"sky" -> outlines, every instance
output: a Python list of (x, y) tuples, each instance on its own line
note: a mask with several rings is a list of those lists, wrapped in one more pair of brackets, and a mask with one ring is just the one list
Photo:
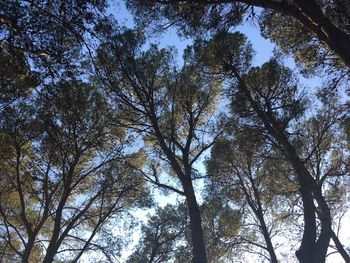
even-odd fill
[[(245, 34), (252, 45), (255, 52), (255, 55), (253, 59), (253, 66), (259, 66), (266, 62), (272, 57), (275, 46), (271, 41), (262, 37), (257, 24), (248, 21), (245, 23), (237, 27), (234, 31), (239, 31)], [(180, 38), (177, 33), (175, 28), (171, 27), (160, 36), (162, 37), (155, 37), (150, 40), (150, 42), (159, 44), (158, 45), (163, 48), (168, 47), (175, 47), (178, 51), (178, 55), (179, 63), (181, 63), (183, 50), (192, 43), (191, 39)], [(117, 18), (118, 22), (120, 25), (132, 28), (134, 25), (133, 18), (129, 11), (125, 7), (124, 1), (120, 0), (111, 0), (108, 11)], [(320, 79), (316, 77), (304, 78), (303, 76), (299, 76), (301, 82), (309, 88), (313, 88), (318, 87), (322, 84)], [(297, 69), (294, 60), (286, 55), (284, 63), (289, 67), (293, 69)], [(259, 7), (255, 12), (259, 14)]]
[[(265, 62), (268, 61), (272, 54), (274, 46), (270, 41), (265, 39), (260, 36), (257, 36), (258, 30), (259, 30), (257, 26), (250, 23), (246, 23), (245, 25), (237, 27), (237, 31), (243, 32), (248, 38), (251, 42), (256, 53), (253, 63), (256, 66), (260, 65)], [(185, 48), (192, 43), (192, 40), (183, 38), (179, 38), (174, 28), (170, 28), (163, 33), (160, 39), (158, 37), (151, 40), (159, 44), (160, 47), (174, 46), (178, 51), (179, 59), (181, 59), (182, 53)], [(122, 1), (113, 0), (110, 5), (108, 10), (112, 14), (117, 18), (121, 25), (128, 27), (134, 27), (133, 19), (132, 15), (128, 11)]]
[[(235, 29), (245, 34), (252, 45), (256, 53), (253, 62), (253, 66), (258, 66), (269, 60), (273, 55), (273, 51), (275, 47), (273, 43), (267, 39), (264, 39), (260, 34), (258, 26), (251, 23), (244, 23), (244, 25), (239, 26)], [(149, 41), (153, 43), (157, 43), (160, 47), (175, 47), (178, 51), (178, 60), (180, 65), (182, 62), (182, 53), (185, 48), (192, 43), (192, 40), (178, 37), (174, 28), (171, 28), (164, 32), (160, 38), (154, 38)], [(131, 14), (127, 10), (123, 2), (119, 0), (111, 0), (108, 11), (117, 18), (119, 24), (128, 27), (133, 27), (133, 19)], [(322, 85), (322, 79), (315, 77), (307, 79), (299, 75), (300, 83), (309, 90), (313, 90)], [(159, 205), (163, 206), (169, 203), (175, 204), (177, 200), (177, 196), (173, 194), (166, 196), (159, 195)], [(286, 56), (285, 64), (292, 69), (296, 69), (296, 66), (292, 58)], [(327, 263), (339, 263), (343, 260), (338, 256), (335, 255), (328, 258)], [(139, 212), (136, 215), (138, 218), (145, 221), (147, 219), (148, 211)], [(342, 236), (344, 243), (349, 245), (350, 241), (350, 236), (347, 234)], [(346, 220), (347, 222), (343, 223), (343, 233), (349, 233), (350, 229), (345, 226), (350, 220)], [(197, 168), (200, 172), (204, 172), (204, 167), (203, 163), (198, 163)], [(140, 233), (135, 233), (135, 245)], [(255, 258), (246, 263), (253, 263), (257, 262)], [(131, 251), (127, 251), (123, 255), (124, 259)], [(201, 183), (198, 183), (197, 189), (201, 188)]]

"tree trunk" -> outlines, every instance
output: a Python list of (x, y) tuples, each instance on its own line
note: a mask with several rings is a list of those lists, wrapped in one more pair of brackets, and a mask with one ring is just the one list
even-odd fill
[[(154, 113), (150, 118), (154, 128), (157, 137), (160, 144), (160, 146), (170, 162), (172, 167), (176, 173), (180, 181), (181, 181), (185, 196), (190, 219), (190, 224), (192, 247), (193, 263), (208, 263), (207, 257), (201, 218), (200, 210), (198, 205), (193, 187), (191, 175), (192, 168), (189, 159), (189, 149), (186, 149), (187, 153), (184, 153), (183, 161), (184, 169), (180, 166), (173, 154), (170, 150), (166, 144), (163, 136), (158, 126), (157, 119)], [(189, 137), (187, 140), (190, 141)]]
[(350, 52), (349, 48), (350, 44), (350, 36), (331, 22), (324, 14), (321, 9), (319, 4), (314, 0), (295, 0), (290, 3), (287, 1), (277, 1), (255, 0), (234, 0), (231, 2), (241, 2), (265, 8), (269, 8), (286, 15), (290, 15), (305, 26), (322, 42), (331, 50), (340, 57), (346, 66), (350, 68)]
[(201, 217), (199, 206), (197, 202), (193, 187), (192, 182), (190, 178), (186, 178), (186, 181), (182, 182), (184, 191), (185, 193), (186, 201), (190, 219), (191, 236), (193, 256), (193, 263), (207, 263), (207, 257), (202, 226)]
[[(294, 18), (306, 27), (322, 42), (331, 50), (340, 57), (346, 66), (350, 68), (350, 36), (331, 22), (323, 13), (318, 3), (314, 0), (304, 1), (306, 0), (283, 1), (261, 0), (233, 0), (229, 1), (221, 0), (217, 1), (208, 1), (207, 5), (216, 3), (214, 4), (242, 3), (263, 8), (275, 10), (275, 11)], [(171, 4), (175, 2), (183, 2), (180, 0), (163, 1), (155, 0), (155, 2), (166, 4)], [(199, 2), (196, 0), (187, 0), (186, 2), (194, 3)]]
[[(45, 257), (44, 258), (43, 263), (49, 263), (53, 262), (55, 256), (59, 247), (59, 243), (58, 241), (60, 234), (61, 228), (62, 230), (61, 222), (64, 206), (69, 196), (70, 191), (68, 186), (66, 186), (65, 192), (61, 198), (60, 202), (56, 211), (53, 231), (50, 242), (47, 248)], [(69, 186), (72, 179), (70, 176), (67, 184)]]
[(303, 0), (296, 0), (295, 4), (299, 9), (297, 14), (292, 13), (290, 14), (307, 27), (313, 33), (318, 37), (320, 41), (324, 42), (328, 48), (334, 51), (343, 61), (346, 66), (350, 67), (350, 52), (349, 48), (350, 44), (350, 36), (333, 24), (323, 13), (321, 9), (319, 4), (314, 0), (305, 1)]
[[(321, 190), (303, 163), (298, 157), (294, 148), (285, 138), (284, 146), (288, 155), (288, 157), (297, 176), (301, 189), (304, 206), (304, 217), (309, 216), (313, 218), (313, 220), (309, 219), (312, 224), (313, 225), (308, 228), (314, 232), (309, 234), (310, 240), (303, 240), (300, 248), (296, 254), (300, 262), (304, 263), (310, 262), (317, 263), (321, 263), (325, 262), (327, 252), (331, 237), (331, 217), (330, 210), (322, 194)], [(321, 230), (318, 239), (316, 237), (316, 214), (317, 210), (321, 210), (318, 214), (321, 222)], [(314, 200), (318, 203), (318, 208), (315, 207)], [(305, 220), (305, 230), (307, 228)], [(308, 199), (304, 201), (304, 197)], [(312, 247), (310, 244), (312, 241)]]
[(35, 238), (29, 237), (28, 241), (25, 248), (22, 258), (22, 263), (28, 263), (30, 258), (31, 253), (34, 246)]
[(297, 176), (298, 181), (300, 186), (300, 192), (302, 199), (303, 204), (304, 220), (304, 230), (300, 248), (297, 250), (296, 255), (300, 263), (314, 263), (314, 255), (316, 251), (317, 230), (316, 217), (316, 209), (314, 204), (314, 200), (312, 194), (312, 188), (308, 182), (305, 177), (304, 172), (303, 166), (301, 166), (299, 162), (291, 152), (294, 152), (292, 148), (287, 151), (289, 155), (288, 158), (292, 165), (294, 171)]
[(278, 263), (278, 262), (272, 242), (265, 220), (263, 212), (263, 209), (260, 197), (259, 191), (255, 185), (254, 180), (250, 177), (249, 177), (253, 191), (254, 197), (256, 204), (256, 206), (253, 202), (253, 198), (251, 197), (249, 192), (244, 183), (244, 182), (243, 178), (239, 175), (240, 184), (243, 191), (247, 200), (248, 204), (252, 210), (259, 221), (260, 225), (260, 228), (264, 237), (266, 248), (270, 256), (270, 261), (273, 263)]
[[(304, 221), (304, 230), (301, 245), (296, 255), (300, 263), (321, 263), (325, 262), (327, 251), (331, 236), (331, 219), (330, 210), (322, 194), (321, 190), (305, 166), (302, 160), (299, 158), (295, 148), (289, 141), (287, 136), (284, 131), (275, 121), (273, 113), (267, 113), (261, 110), (260, 106), (253, 98), (245, 83), (236, 71), (233, 71), (237, 80), (241, 83), (240, 87), (249, 102), (258, 116), (264, 124), (265, 128), (277, 141), (284, 149), (287, 158), (291, 164), (296, 175), (300, 186), (300, 191), (303, 203)], [(316, 200), (321, 211), (321, 217), (319, 217), (321, 222), (321, 231), (318, 240), (316, 233), (317, 229), (316, 220), (316, 208), (313, 200)]]
[(49, 263), (53, 262), (56, 252), (57, 254), (57, 249), (56, 242), (53, 242), (53, 240), (57, 240), (58, 238), (58, 233), (54, 233), (51, 241), (46, 251), (46, 254), (44, 258), (43, 263)]
[(341, 255), (346, 263), (350, 263), (350, 257), (344, 248), (344, 247), (341, 243), (337, 236), (332, 229), (332, 239), (338, 251)]
[(260, 222), (260, 227), (264, 237), (266, 245), (267, 250), (270, 256), (270, 259), (272, 263), (278, 263), (277, 257), (275, 253), (273, 245), (271, 239), (270, 234), (267, 228), (262, 211), (260, 208), (257, 212), (257, 215)]
[[(331, 22), (324, 14), (321, 9), (319, 4), (314, 0), (295, 0), (290, 2), (286, 1), (246, 0), (232, 0), (232, 3), (236, 2), (240, 2), (264, 8), (272, 9), (283, 14), (291, 16), (309, 29), (315, 36), (337, 55), (341, 58), (345, 65), (350, 68), (350, 36)], [(228, 1), (220, 1), (224, 3)]]

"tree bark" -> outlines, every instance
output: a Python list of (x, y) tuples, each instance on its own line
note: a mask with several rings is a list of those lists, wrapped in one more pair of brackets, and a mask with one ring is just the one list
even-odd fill
[(187, 207), (190, 219), (191, 235), (192, 246), (193, 258), (193, 263), (207, 263), (208, 261), (203, 232), (201, 215), (199, 207), (193, 187), (192, 179), (191, 174), (192, 169), (190, 164), (185, 164), (184, 170), (184, 176), (181, 181), (183, 188), (185, 194)]
[(43, 263), (52, 263), (57, 252), (59, 246), (58, 241), (61, 229), (62, 229), (61, 223), (63, 212), (64, 207), (69, 197), (70, 191), (69, 187), (72, 180), (72, 176), (69, 176), (68, 180), (66, 184), (64, 192), (61, 198), (55, 214), (54, 225), (53, 231), (49, 244), (47, 248), (45, 257), (44, 258)]
[(337, 27), (325, 16), (320, 7), (318, 3), (314, 0), (305, 1), (301, 0), (294, 0), (295, 4), (298, 9), (298, 12), (293, 11), (289, 13), (296, 19), (304, 25), (326, 45), (330, 49), (341, 58), (346, 66), (350, 67), (350, 53), (349, 49), (350, 43), (350, 36), (343, 31)]
[(203, 231), (202, 226), (201, 216), (199, 206), (196, 199), (191, 178), (187, 178), (182, 182), (184, 190), (186, 199), (186, 201), (190, 219), (191, 235), (192, 246), (193, 256), (193, 263), (208, 263), (205, 244)]
[(257, 202), (257, 209), (255, 210), (256, 216), (257, 216), (260, 223), (260, 228), (263, 234), (265, 241), (267, 250), (270, 256), (270, 259), (272, 263), (278, 263), (278, 262), (272, 242), (265, 220), (263, 210), (263, 205), (262, 205), (259, 191), (254, 182), (250, 177), (250, 181), (252, 185), (254, 195)]
[[(208, 263), (205, 244), (200, 211), (193, 187), (191, 175), (192, 168), (189, 159), (189, 148), (185, 147), (185, 151), (183, 154), (183, 162), (184, 170), (177, 161), (174, 155), (170, 150), (166, 144), (162, 133), (159, 128), (156, 117), (154, 113), (154, 109), (152, 108), (153, 115), (150, 116), (151, 122), (155, 131), (159, 144), (181, 182), (183, 188), (190, 219), (190, 225), (192, 246), (193, 258), (193, 263)], [(189, 138), (186, 139), (190, 142)]]

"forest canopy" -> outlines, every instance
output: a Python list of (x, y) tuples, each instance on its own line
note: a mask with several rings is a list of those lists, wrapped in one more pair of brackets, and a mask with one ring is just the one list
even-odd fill
[[(350, 114), (349, 110), (350, 28), (350, 4), (344, 0), (301, 1), (243, 0), (218, 1), (136, 0), (119, 1), (96, 0), (5, 0), (0, 5), (0, 262), (44, 263), (57, 262), (199, 263), (254, 262), (296, 262), (305, 263), (350, 262), (349, 226), (350, 216)], [(254, 46), (244, 32), (236, 29), (249, 27), (256, 32), (255, 37), (268, 39), (275, 47), (268, 60), (256, 63)], [(176, 32), (178, 36), (166, 41), (172, 45), (163, 47), (164, 34)], [(129, 27), (122, 25), (126, 15), (134, 20)], [(183, 50), (176, 47), (186, 38), (190, 44)], [(308, 86), (306, 78), (317, 80), (317, 86)]]

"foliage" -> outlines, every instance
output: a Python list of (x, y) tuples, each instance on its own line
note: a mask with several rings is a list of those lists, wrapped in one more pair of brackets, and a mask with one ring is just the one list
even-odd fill
[[(187, 37), (204, 38), (215, 35), (219, 32), (224, 31), (229, 32), (238, 25), (248, 21), (260, 25), (262, 34), (278, 45), (283, 50), (279, 54), (292, 54), (306, 76), (318, 72), (323, 73), (327, 68), (330, 84), (336, 88), (340, 81), (347, 79), (350, 62), (346, 47), (350, 41), (350, 22), (349, 17), (350, 10), (348, 2), (343, 0), (331, 1), (326, 0), (318, 1), (312, 0), (307, 4), (303, 1), (270, 1), (264, 0), (244, 1), (194, 1), (190, 0), (184, 1), (160, 0), (146, 1), (133, 0), (128, 2), (128, 7), (135, 16), (138, 24), (150, 29), (154, 32), (162, 32), (169, 27), (175, 26), (180, 34)], [(262, 7), (262, 11), (255, 7)]]
[[(1, 230), (2, 238), (15, 254), (24, 260), (36, 260), (32, 259), (39, 248), (44, 261), (51, 262), (57, 252), (65, 256), (70, 251), (75, 251), (74, 257), (77, 261), (83, 252), (94, 248), (93, 241), (99, 230), (106, 220), (115, 217), (127, 207), (131, 207), (136, 200), (141, 200), (143, 184), (136, 172), (129, 165), (121, 153), (123, 146), (123, 133), (117, 129), (112, 130), (108, 122), (108, 113), (104, 99), (93, 86), (77, 81), (59, 83), (41, 93), (39, 97), (29, 104), (24, 102), (15, 109), (7, 108), (1, 119), (2, 139), (7, 149), (1, 157), (3, 178), (1, 182), (1, 215), (2, 221)], [(87, 238), (77, 233), (84, 230)], [(46, 253), (42, 250), (47, 247)]]
[[(176, 206), (170, 205), (155, 210), (155, 215), (150, 217), (146, 225), (142, 225), (142, 236), (133, 254), (129, 257), (127, 262), (181, 262), (191, 260), (191, 252), (189, 249), (189, 243), (191, 242), (189, 230), (188, 213), (185, 204), (181, 203)], [(204, 233), (207, 246), (208, 258), (208, 262), (223, 262), (232, 255), (235, 248), (235, 239), (240, 226), (240, 212), (225, 205), (221, 199), (209, 197), (213, 199), (204, 201), (201, 207)]]
[[(132, 252), (127, 262), (240, 262), (244, 261), (321, 263), (326, 261), (327, 254), (339, 253), (346, 263), (350, 261), (349, 253), (343, 239), (341, 225), (349, 210), (349, 104), (339, 87), (347, 81), (350, 62), (349, 3), (343, 0), (277, 1), (258, 0), (246, 1), (180, 1), (174, 0), (126, 1), (126, 5), (134, 14), (139, 27), (135, 29), (121, 28), (108, 5), (114, 3), (104, 0), (50, 1), (9, 0), (0, 3), (0, 191), (0, 262), (78, 262), (86, 260), (93, 262), (118, 262), (126, 252)], [(264, 37), (271, 39), (278, 47), (273, 58), (258, 67), (251, 67), (254, 51), (244, 34), (232, 30), (247, 20), (257, 22)], [(194, 37), (193, 44), (184, 50), (183, 63), (178, 63), (174, 47), (160, 48), (146, 33), (159, 33), (174, 25), (182, 37)], [(301, 86), (298, 74), (284, 65), (279, 57), (292, 54), (305, 77), (323, 73), (325, 83), (319, 90), (309, 90)], [(138, 230), (134, 214), (147, 208), (153, 208), (140, 229), (140, 240), (133, 249), (127, 244)], [(153, 198), (160, 199), (163, 194), (179, 199), (176, 205), (155, 206)], [(154, 197), (152, 188), (162, 189)]]

